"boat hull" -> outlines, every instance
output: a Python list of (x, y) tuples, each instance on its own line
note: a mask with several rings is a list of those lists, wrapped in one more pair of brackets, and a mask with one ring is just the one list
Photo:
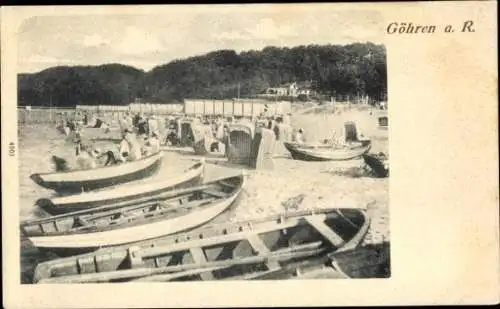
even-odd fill
[(389, 173), (389, 169), (386, 168), (382, 160), (373, 155), (367, 154), (363, 154), (363, 159), (366, 164), (367, 164), (377, 177), (381, 178), (388, 177)]
[(62, 214), (107, 205), (125, 202), (130, 203), (137, 201), (146, 199), (150, 200), (166, 192), (177, 189), (186, 188), (193, 186), (200, 185), (202, 181), (204, 168), (204, 163), (197, 163), (194, 167), (180, 175), (176, 175), (170, 179), (163, 181), (150, 182), (132, 185), (128, 184), (124, 184), (111, 189), (102, 190), (87, 192), (80, 194), (60, 197), (39, 199), (36, 204), (52, 215)]
[(123, 164), (89, 170), (82, 170), (59, 173), (38, 174), (32, 174), (30, 177), (33, 181), (44, 188), (51, 189), (59, 193), (72, 193), (89, 191), (121, 184), (149, 177), (157, 173), (161, 165), (163, 154), (159, 153), (137, 161), (124, 163)]
[(89, 233), (67, 234), (48, 236), (28, 236), (30, 242), (36, 247), (44, 251), (52, 251), (58, 254), (69, 254), (74, 248), (76, 252), (89, 251), (100, 248), (120, 245), (152, 239), (172, 234), (191, 229), (204, 224), (218, 216), (228, 208), (236, 199), (241, 191), (244, 184), (244, 178), (242, 175), (240, 185), (230, 196), (224, 199), (214, 202), (210, 206), (190, 211), (183, 215), (154, 222), (129, 227), (125, 227)]
[[(206, 226), (186, 232), (132, 244), (103, 249), (91, 253), (52, 260), (38, 264), (34, 272), (33, 282), (71, 283), (67, 276), (76, 276), (83, 275), (91, 279), (87, 281), (77, 278), (81, 282), (105, 282), (95, 280), (94, 275), (109, 278), (109, 272), (124, 270), (149, 269), (165, 266), (189, 265), (193, 263), (193, 256), (199, 256), (196, 251), (203, 253), (208, 262), (231, 264), (233, 259), (240, 260), (262, 254), (274, 253), (284, 249), (302, 245), (310, 246), (315, 243), (311, 249), (317, 253), (301, 258), (296, 256), (291, 260), (278, 265), (264, 262), (264, 267), (273, 269), (264, 269), (259, 266), (238, 268), (233, 267), (213, 273), (213, 277), (201, 277), (201, 281), (214, 279), (229, 280), (272, 279), (280, 279), (304, 264), (321, 265), (327, 262), (331, 253), (354, 249), (362, 242), (370, 225), (370, 220), (365, 211), (357, 209), (324, 209), (315, 211), (304, 210), (293, 213), (284, 213), (263, 218), (237, 222), (228, 222), (210, 226)], [(328, 231), (320, 233), (309, 222), (319, 224), (321, 231), (321, 226), (334, 228), (336, 235), (342, 235), (342, 242), (323, 235), (329, 235)], [(129, 259), (135, 255), (137, 264)], [(315, 251), (322, 247), (321, 253)], [(260, 242), (261, 246), (254, 246)]]
[(284, 144), (286, 148), (291, 154), (292, 158), (296, 160), (309, 161), (341, 161), (350, 160), (355, 158), (361, 156), (366, 153), (371, 149), (371, 142), (367, 142), (360, 147), (346, 149), (332, 150), (325, 147), (321, 148), (305, 147), (292, 143), (285, 142)]

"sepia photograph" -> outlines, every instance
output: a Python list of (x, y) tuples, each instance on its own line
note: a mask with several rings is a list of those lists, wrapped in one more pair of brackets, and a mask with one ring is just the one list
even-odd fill
[(146, 308), (394, 306), (499, 304), (499, 233), (497, 1), (454, 1), (343, 3), (44, 6), (0, 7), (1, 44), (2, 216), (2, 281), (5, 308)]
[(227, 11), (214, 11), (164, 10), (162, 14), (114, 14), (34, 16), (23, 21), (18, 30), (17, 51), (17, 113), (21, 284), (260, 280), (341, 279), (390, 278), (389, 146), (387, 52), (383, 39), (384, 18), (377, 11), (365, 10), (320, 11), (294, 10), (277, 14), (271, 10), (252, 11), (243, 6)]

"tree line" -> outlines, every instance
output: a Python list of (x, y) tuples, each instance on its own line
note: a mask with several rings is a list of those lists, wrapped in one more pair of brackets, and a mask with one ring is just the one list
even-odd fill
[(110, 64), (95, 66), (53, 67), (34, 74), (18, 74), (18, 105), (70, 107), (77, 105), (125, 105), (138, 98), (151, 103), (180, 102), (187, 98), (220, 99), (253, 97), (264, 92), (270, 87), (276, 87), (293, 82), (308, 82), (314, 91), (326, 96), (339, 95), (368, 96), (375, 100), (383, 100), (387, 92), (386, 51), (384, 46), (370, 43), (356, 43), (348, 45), (317, 45), (299, 46), (291, 48), (267, 47), (260, 51), (253, 50), (237, 53), (233, 50), (219, 50), (202, 55), (174, 61), (158, 66), (147, 72), (132, 67), (119, 64)]

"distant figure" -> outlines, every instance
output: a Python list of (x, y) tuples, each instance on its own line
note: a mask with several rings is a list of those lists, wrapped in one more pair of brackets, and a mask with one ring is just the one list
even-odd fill
[(119, 118), (119, 124), (121, 133), (124, 134), (126, 130), (132, 127), (129, 122), (129, 118), (128, 120), (127, 116), (126, 116)]
[(106, 161), (104, 164), (104, 166), (114, 165), (125, 162), (125, 160), (117, 153), (112, 150), (107, 150), (102, 156), (106, 157)]
[(93, 128), (101, 128), (101, 127), (103, 123), (103, 122), (100, 118), (96, 118), (95, 124), (94, 124)]
[(97, 167), (97, 163), (93, 155), (91, 155), (91, 151), (89, 147), (86, 145), (82, 145), (78, 152), (77, 158), (76, 161), (79, 168), (84, 170), (93, 169)]
[(125, 140), (127, 141), (129, 149), (129, 156), (128, 156), (131, 161), (134, 161), (142, 158), (141, 147), (134, 134), (132, 133), (127, 133), (125, 136)]
[(160, 150), (159, 132), (158, 131), (154, 131), (151, 135), (146, 141), (146, 144), (144, 148), (144, 153), (146, 156), (149, 155), (159, 152)]
[(179, 144), (180, 140), (179, 140), (177, 131), (175, 127), (176, 126), (172, 124), (171, 126), (170, 124), (168, 131), (167, 130), (166, 143), (168, 145), (176, 146)]
[(148, 120), (147, 123), (149, 133), (150, 132), (154, 132), (158, 130), (159, 130), (158, 120), (157, 119), (155, 115), (151, 115)]
[(70, 129), (69, 130), (73, 132), (76, 131), (77, 127), (74, 121), (75, 120), (67, 120), (66, 122), (66, 126)]
[(302, 128), (298, 128), (300, 129), (296, 132), (295, 137), (295, 142), (299, 144), (303, 144), (304, 143), (303, 136), (304, 130)]
[(141, 115), (139, 115), (138, 122), (137, 120), (136, 126), (138, 130), (138, 135), (147, 135), (149, 131), (148, 128), (148, 123), (146, 119)]
[(52, 162), (54, 163), (56, 172), (65, 172), (70, 170), (70, 168), (69, 168), (66, 160), (62, 158), (56, 156), (52, 156)]
[(342, 137), (343, 136), (338, 136), (336, 131), (334, 129), (331, 136), (331, 137), (328, 141), (328, 142), (332, 147), (336, 148), (341, 147), (345, 145), (344, 140)]
[(124, 133), (122, 134), (122, 138), (119, 144), (119, 148), (118, 155), (119, 153), (118, 159), (124, 162), (127, 161), (128, 157), (130, 152), (129, 145), (128, 141), (126, 139), (126, 135), (131, 132), (130, 131), (129, 129), (126, 129)]

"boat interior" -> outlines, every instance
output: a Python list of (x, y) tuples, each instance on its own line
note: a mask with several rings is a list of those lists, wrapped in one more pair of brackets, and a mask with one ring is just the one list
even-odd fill
[(210, 207), (215, 202), (228, 198), (238, 190), (243, 181), (242, 176), (236, 176), (212, 182), (192, 189), (180, 189), (170, 193), (167, 198), (160, 198), (142, 203), (134, 203), (124, 206), (118, 203), (116, 206), (108, 205), (89, 210), (79, 211), (24, 223), (21, 227), (25, 236), (39, 236), (75, 234), (106, 231), (117, 228), (129, 227), (158, 221), (178, 217), (190, 212), (194, 208)]
[[(283, 272), (286, 268), (320, 264), (325, 263), (326, 253), (337, 250), (355, 237), (366, 223), (364, 214), (356, 210), (343, 209), (339, 212), (329, 213), (325, 216), (311, 216), (286, 218), (278, 217), (274, 221), (248, 222), (224, 224), (198, 231), (193, 231), (181, 234), (168, 236), (162, 241), (149, 241), (146, 245), (105, 249), (88, 254), (49, 262), (38, 270), (39, 278), (53, 277), (57, 283), (57, 277), (85, 275), (89, 282), (117, 282), (142, 279), (147, 274), (149, 281), (217, 280), (221, 279), (234, 280), (264, 279), (276, 272)], [(133, 275), (121, 270), (136, 271)]]

